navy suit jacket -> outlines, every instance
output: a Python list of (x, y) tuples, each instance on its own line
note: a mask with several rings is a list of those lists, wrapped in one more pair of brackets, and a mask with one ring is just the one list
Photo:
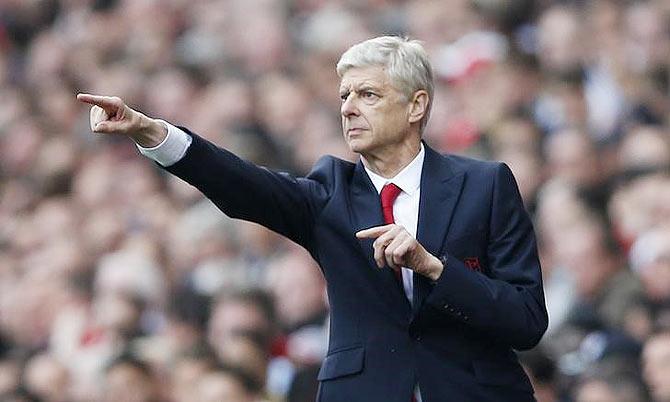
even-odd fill
[(521, 402), (534, 400), (531, 384), (518, 362), (514, 349), (529, 349), (538, 343), (548, 324), (534, 233), (511, 172), (503, 163), (485, 162), (457, 156), (442, 156), (427, 146), (421, 180), (417, 240), (432, 254), (446, 259), (446, 266), (440, 278), (434, 282), (418, 274), (414, 275), (414, 302), (411, 306), (390, 268), (378, 269), (373, 258), (372, 240), (358, 240), (354, 235), (359, 230), (383, 224), (379, 196), (360, 162), (355, 164), (329, 156), (321, 158), (307, 177), (299, 178), (266, 169), (245, 161), (186, 130), (194, 139), (183, 159), (165, 169), (198, 188), (224, 212), (231, 217), (256, 222), (304, 246), (318, 263), (326, 279), (331, 314), (328, 352), (318, 376), (320, 383), (317, 402), (409, 402), (415, 385), (419, 384), (424, 402)]

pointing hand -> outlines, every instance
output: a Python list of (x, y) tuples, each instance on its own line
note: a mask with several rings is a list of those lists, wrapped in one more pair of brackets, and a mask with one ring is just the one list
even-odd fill
[(367, 238), (372, 239), (376, 239), (373, 244), (375, 261), (380, 268), (387, 265), (393, 269), (399, 269), (404, 266), (420, 274), (435, 280), (440, 276), (443, 266), (440, 260), (431, 254), (402, 226), (395, 224), (389, 224), (370, 228), (357, 232), (356, 237), (360, 239)]
[(92, 105), (90, 112), (90, 120), (91, 130), (96, 133), (125, 135), (131, 138), (140, 145), (146, 147), (152, 147), (160, 144), (167, 135), (167, 128), (158, 121), (150, 118), (126, 105), (123, 100), (118, 97), (103, 96), (87, 94), (78, 94), (77, 99), (82, 102), (87, 103)]

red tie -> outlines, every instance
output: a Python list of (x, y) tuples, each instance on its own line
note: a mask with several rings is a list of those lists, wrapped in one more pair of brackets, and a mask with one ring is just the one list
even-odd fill
[[(393, 212), (393, 204), (402, 190), (399, 187), (392, 183), (388, 183), (382, 188), (380, 196), (381, 196), (382, 211), (385, 225), (395, 223)], [(404, 291), (401, 269), (394, 270), (396, 278)], [(410, 402), (416, 402), (416, 398), (413, 394)]]
[(393, 205), (396, 199), (402, 190), (399, 187), (392, 183), (388, 183), (382, 188), (381, 193), (381, 198), (382, 210), (385, 224), (390, 224), (395, 223), (393, 213)]
[[(396, 199), (402, 190), (399, 187), (392, 183), (388, 183), (382, 188), (381, 193), (381, 197), (382, 211), (385, 224), (390, 224), (395, 223), (393, 212), (393, 205)], [(395, 269), (394, 272), (397, 279), (402, 286), (402, 282), (403, 284), (401, 269)]]

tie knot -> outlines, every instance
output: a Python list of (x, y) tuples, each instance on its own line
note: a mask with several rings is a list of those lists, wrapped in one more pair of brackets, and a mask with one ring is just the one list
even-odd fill
[(394, 202), (402, 190), (396, 185), (392, 183), (387, 183), (382, 189), (380, 193), (382, 206), (384, 209), (391, 208), (391, 211)]

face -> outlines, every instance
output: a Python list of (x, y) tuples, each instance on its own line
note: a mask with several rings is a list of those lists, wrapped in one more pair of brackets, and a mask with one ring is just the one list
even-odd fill
[(311, 259), (302, 253), (295, 252), (270, 264), (268, 275), (268, 282), (275, 297), (278, 313), (283, 324), (291, 326), (308, 320), (326, 309), (324, 301), (324, 283), (319, 270), (314, 267)]
[(410, 102), (396, 89), (392, 86), (389, 78), (384, 68), (376, 66), (353, 68), (346, 71), (342, 77), (339, 91), (342, 102), (341, 110), (343, 134), (346, 141), (352, 151), (364, 155), (372, 155), (401, 146), (410, 140), (411, 135), (410, 126)]
[(650, 389), (653, 396), (659, 401), (670, 401), (670, 381), (667, 380), (670, 378), (670, 335), (665, 334), (654, 337), (648, 341), (643, 350), (643, 369), (644, 377)]
[(104, 397), (104, 401), (109, 402), (115, 401), (142, 402), (148, 402), (154, 400), (154, 393), (153, 384), (150, 377), (149, 377), (139, 369), (129, 364), (122, 364), (114, 367), (107, 373), (106, 380), (106, 388)]
[(221, 373), (215, 372), (204, 376), (198, 383), (197, 387), (195, 400), (199, 402), (218, 402), (222, 401), (251, 402), (254, 398), (246, 392), (241, 384), (232, 376), (226, 373)]
[(617, 400), (615, 393), (608, 385), (603, 382), (597, 381), (591, 381), (581, 386), (577, 391), (577, 402), (609, 402)]
[(222, 340), (230, 338), (235, 332), (242, 331), (269, 331), (270, 325), (260, 308), (250, 303), (234, 300), (224, 300), (217, 305), (211, 318), (208, 336), (210, 344), (221, 354), (221, 349), (225, 346)]

